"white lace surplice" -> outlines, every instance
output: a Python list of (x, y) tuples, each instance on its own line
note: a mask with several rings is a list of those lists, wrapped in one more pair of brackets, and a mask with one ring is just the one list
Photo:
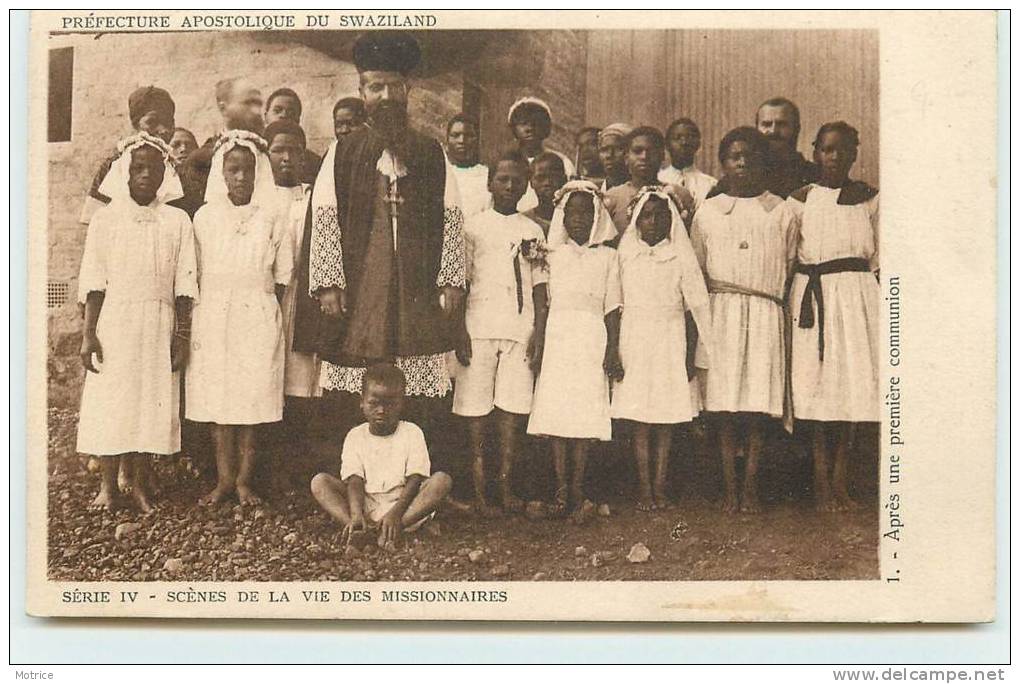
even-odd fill
[[(327, 287), (346, 288), (346, 278), (343, 270), (341, 233), (336, 202), (313, 207), (313, 226), (309, 286), (310, 294)], [(448, 172), (444, 195), (444, 226), (442, 252), (435, 287), (465, 287), (464, 222), (456, 180)], [(452, 390), (445, 353), (432, 354), (396, 357), (395, 363), (405, 374), (407, 381), (406, 395), (411, 396), (443, 397)], [(338, 365), (322, 361), (319, 382), (322, 389), (360, 393), (365, 368)], [(406, 169), (388, 150), (384, 150), (377, 165), (378, 172), (391, 178), (406, 175)], [(332, 166), (324, 163), (316, 187), (316, 194), (332, 182)]]

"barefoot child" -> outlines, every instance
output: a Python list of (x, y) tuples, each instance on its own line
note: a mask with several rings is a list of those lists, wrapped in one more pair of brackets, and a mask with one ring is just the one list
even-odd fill
[(119, 144), (120, 153), (99, 188), (111, 201), (96, 211), (89, 224), (79, 279), (79, 301), (85, 304), (85, 327), (80, 355), (87, 370), (82, 399), (77, 442), (78, 452), (102, 457), (102, 486), (92, 508), (112, 510), (116, 504), (119, 457), (132, 461), (130, 492), (139, 509), (149, 512), (148, 454), (172, 454), (180, 451), (179, 374), (187, 359), (192, 301), (198, 296), (196, 257), (191, 223), (185, 212), (165, 204), (182, 196), (181, 185), (169, 161), (169, 150), (162, 140), (141, 132)]
[(568, 180), (562, 160), (558, 155), (550, 152), (545, 152), (535, 158), (531, 165), (531, 177), (530, 184), (538, 199), (537, 206), (521, 213), (542, 227), (543, 237), (548, 235), (552, 216), (555, 206), (555, 194)]
[[(281, 306), (285, 339), (284, 372), (284, 417), (283, 428), (279, 435), (284, 443), (275, 445), (288, 451), (282, 454), (284, 461), (273, 465), (294, 464), (289, 455), (308, 453), (309, 430), (315, 409), (315, 399), (323, 394), (318, 383), (320, 362), (314, 353), (296, 351), (292, 348), (298, 297), (310, 299), (306, 288), (302, 289), (298, 283), (298, 270), (295, 263)], [(305, 223), (310, 187), (300, 181), (306, 148), (306, 138), (303, 129), (297, 124), (284, 118), (268, 125), (265, 131), (268, 153), (286, 227), (285, 239), (289, 241), (291, 254), (299, 255), (304, 235)], [(288, 476), (292, 474), (292, 468), (274, 467), (273, 474), (278, 485), (289, 488)]]
[(343, 535), (349, 540), (357, 540), (370, 528), (378, 527), (377, 543), (381, 546), (397, 542), (402, 532), (415, 530), (431, 517), (452, 488), (452, 479), (443, 472), (432, 473), (426, 442), (422, 430), (414, 424), (400, 419), (404, 405), (405, 375), (395, 365), (383, 363), (369, 367), (362, 377), (361, 409), (366, 422), (352, 429), (345, 438), (341, 455), (340, 478), (328, 473), (319, 473), (311, 480), (311, 493), (321, 508), (343, 526)]
[(199, 257), (199, 285), (205, 296), (194, 309), (192, 362), (186, 375), (187, 419), (212, 423), (218, 478), (217, 487), (202, 499), (202, 503), (216, 504), (235, 492), (241, 504), (258, 503), (251, 482), (256, 457), (255, 426), (280, 421), (283, 415), (284, 339), (280, 302), (291, 276), (293, 258), (287, 228), (282, 218), (264, 139), (248, 131), (225, 131), (213, 156), (204, 205), (195, 216), (195, 233)]
[[(612, 414), (614, 418), (634, 421), (633, 444), (639, 484), (638, 509), (644, 511), (668, 508), (672, 506), (667, 490), (668, 459), (671, 449), (673, 428), (676, 424), (690, 422), (698, 412), (690, 391), (693, 369), (688, 366), (689, 353), (684, 310), (691, 311), (698, 331), (710, 330), (709, 303), (703, 277), (677, 206), (665, 189), (650, 186), (640, 190), (632, 209), (632, 219), (618, 247), (623, 298), (620, 339), (621, 360), (627, 375), (613, 387)], [(654, 437), (655, 463), (654, 488), (650, 476), (651, 437)]]
[(524, 419), (531, 411), (534, 377), (531, 365), (535, 320), (544, 318), (547, 276), (543, 264), (528, 258), (527, 242), (536, 245), (544, 242), (545, 237), (537, 224), (517, 212), (517, 204), (524, 193), (529, 174), (527, 161), (513, 150), (503, 155), (490, 169), (488, 189), (492, 196), (493, 207), (469, 219), (464, 230), (468, 288), (463, 330), (457, 352), (460, 367), (457, 371), (452, 413), (467, 418), (469, 440), (473, 458), (472, 469), (476, 509), (483, 515), (495, 514), (487, 501), (484, 446), (486, 429), (494, 423), (498, 437), (500, 464), (498, 479), (501, 505), (504, 513), (520, 512), (524, 504), (511, 492), (511, 474)]
[[(758, 130), (743, 126), (725, 134), (718, 151), (726, 182), (726, 191), (707, 199), (695, 216), (691, 240), (705, 276), (711, 304), (712, 361), (702, 384), (705, 411), (716, 413), (726, 490), (724, 506), (726, 511), (758, 511), (757, 470), (762, 444), (762, 418), (784, 416), (785, 364), (783, 292), (796, 247), (797, 222), (792, 210), (779, 198), (764, 189), (764, 157), (768, 144)], [(746, 464), (742, 490), (739, 498), (736, 469), (737, 439), (746, 440)]]
[[(814, 142), (814, 160), (820, 171), (819, 181), (793, 192), (787, 202), (801, 220), (796, 266), (789, 300), (792, 314), (792, 381), (795, 418), (810, 422), (813, 435), (815, 498), (818, 510), (838, 510), (855, 507), (847, 488), (847, 458), (856, 424), (879, 420), (878, 354), (879, 304), (877, 223), (878, 219), (878, 190), (848, 177), (856, 158), (859, 139), (857, 130), (842, 121), (822, 125)], [(828, 444), (829, 440), (835, 440), (834, 461), (831, 465)]]
[[(616, 231), (595, 186), (587, 181), (570, 181), (560, 190), (549, 234), (548, 322), (538, 321), (537, 328), (541, 337), (534, 354), (541, 365), (527, 433), (551, 437), (557, 488), (554, 501), (554, 512), (563, 514), (572, 503), (576, 522), (583, 522), (595, 509), (584, 493), (585, 467), (590, 440), (611, 440), (609, 378), (620, 380), (623, 376), (618, 349), (621, 294), (616, 250), (602, 243), (615, 238)], [(573, 471), (568, 494), (567, 471), (567, 450), (573, 457)]]

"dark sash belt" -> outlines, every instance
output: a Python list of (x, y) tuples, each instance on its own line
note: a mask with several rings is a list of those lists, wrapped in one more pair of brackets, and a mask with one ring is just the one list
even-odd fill
[(808, 281), (802, 299), (798, 326), (803, 329), (809, 329), (815, 326), (815, 318), (813, 301), (817, 301), (818, 337), (819, 359), (824, 361), (824, 302), (821, 283), (821, 277), (829, 274), (845, 272), (867, 272), (871, 270), (869, 260), (862, 258), (849, 257), (827, 261), (817, 264), (804, 264), (798, 263), (795, 268), (796, 273), (807, 275)]

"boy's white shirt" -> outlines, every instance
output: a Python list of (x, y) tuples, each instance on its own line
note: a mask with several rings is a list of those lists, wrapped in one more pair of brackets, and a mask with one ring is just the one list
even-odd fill
[(417, 474), (428, 479), (431, 473), (431, 466), (424, 434), (416, 424), (401, 420), (393, 433), (386, 436), (373, 435), (367, 422), (352, 429), (346, 436), (341, 455), (340, 478), (345, 481), (356, 474), (365, 481), (365, 492), (371, 494), (381, 494), (403, 486), (409, 476)]
[[(522, 214), (503, 215), (492, 208), (468, 219), (465, 229), (465, 248), (469, 286), (466, 315), (466, 327), (473, 339), (507, 339), (527, 344), (532, 333), (534, 322), (533, 286), (548, 282), (548, 274), (545, 268), (519, 255), (521, 242), (526, 239), (544, 242), (544, 236), (540, 226)], [(514, 271), (514, 259), (517, 257), (521, 274), (521, 310), (518, 312), (517, 286)]]

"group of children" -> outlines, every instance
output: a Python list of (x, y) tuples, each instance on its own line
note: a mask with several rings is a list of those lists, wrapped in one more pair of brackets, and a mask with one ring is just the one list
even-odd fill
[[(454, 385), (453, 413), (466, 421), (476, 511), (485, 515), (520, 512), (525, 505), (513, 492), (512, 473), (524, 434), (547, 438), (557, 486), (546, 512), (586, 520), (597, 508), (585, 489), (586, 462), (592, 442), (612, 440), (615, 420), (631, 422), (639, 511), (673, 507), (667, 477), (674, 427), (705, 413), (721, 450), (727, 510), (758, 510), (757, 473), (766, 419), (811, 421), (816, 503), (824, 511), (851, 507), (846, 470), (854, 424), (878, 420), (877, 353), (877, 190), (848, 178), (860, 144), (856, 130), (841, 121), (822, 126), (813, 144), (820, 179), (783, 199), (765, 190), (768, 144), (754, 127), (730, 130), (717, 149), (726, 191), (713, 192), (714, 180), (691, 166), (701, 138), (693, 121), (680, 118), (664, 135), (652, 126), (588, 129), (575, 163), (542, 145), (550, 130), (547, 106), (527, 97), (513, 106), (507, 120), (518, 144), (486, 167), (478, 163), (478, 123), (459, 115), (447, 127), (448, 158), (469, 211), (464, 230), (467, 295), (450, 370)], [(255, 426), (284, 419), (284, 398), (307, 401), (319, 396), (317, 358), (291, 350), (298, 269), (308, 199), (306, 134), (292, 119), (283, 117), (258, 134), (232, 129), (218, 135), (201, 206), (192, 217), (170, 204), (184, 195), (176, 167), (188, 142), (136, 126), (96, 189), (107, 201), (90, 219), (78, 286), (85, 319), (82, 356), (86, 369), (77, 450), (102, 457), (103, 479), (94, 507), (113, 507), (121, 461), (130, 474), (129, 491), (140, 509), (151, 510), (148, 455), (180, 452), (180, 372), (184, 372), (185, 419), (211, 424), (218, 477), (203, 503), (254, 503)], [(354, 539), (375, 525), (382, 544), (427, 521), (451, 491), (450, 476), (432, 472), (425, 437), (416, 425), (400, 420), (406, 379), (394, 365), (381, 363), (366, 370), (360, 400), (365, 421), (344, 439), (339, 477), (323, 472), (310, 482), (313, 497)], [(498, 507), (488, 498), (486, 436), (493, 429), (498, 440)], [(333, 109), (338, 140), (351, 128)], [(737, 472), (738, 455), (745, 455), (742, 479)]]

